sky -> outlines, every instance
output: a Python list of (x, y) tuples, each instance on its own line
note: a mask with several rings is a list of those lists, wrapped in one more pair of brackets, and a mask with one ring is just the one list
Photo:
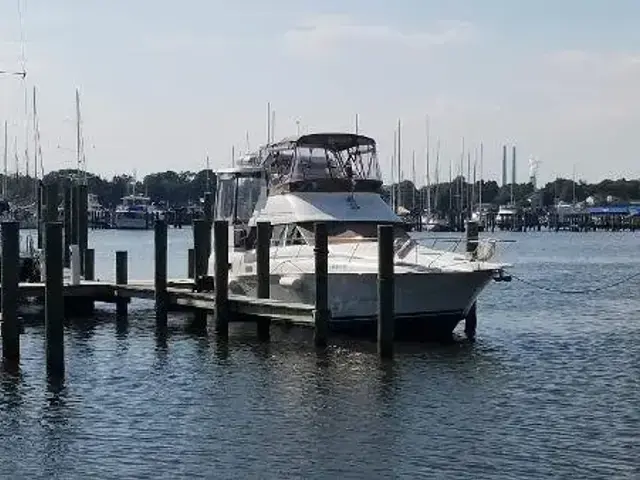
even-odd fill
[[(426, 123), (428, 119), (432, 181), (435, 176), (436, 145), (440, 143), (440, 180), (447, 180), (450, 161), (455, 176), (464, 144), (473, 162), (483, 144), (483, 177), (500, 179), (502, 145), (517, 146), (517, 181), (527, 181), (530, 157), (538, 160), (538, 182), (572, 176), (592, 182), (607, 178), (640, 178), (640, 161), (637, 144), (640, 123), (640, 0), (323, 0), (235, 0), (0, 0), (0, 71), (27, 71), (27, 78), (0, 74), (0, 119), (9, 121), (9, 169), (15, 171), (14, 142), (23, 153), (25, 135), (33, 152), (30, 118), (25, 113), (24, 92), (36, 87), (44, 170), (75, 167), (75, 88), (80, 90), (82, 123), (88, 170), (106, 176), (170, 170), (198, 170), (205, 167), (208, 154), (213, 168), (230, 166), (232, 148), (241, 153), (267, 141), (267, 102), (275, 111), (275, 139), (302, 132), (353, 131), (357, 113), (360, 132), (377, 140), (383, 175), (390, 181), (394, 131), (399, 119), (402, 123), (402, 158), (405, 177), (412, 179), (412, 156), (415, 151), (417, 184), (425, 184)], [(26, 167), (21, 153), (20, 168)]]

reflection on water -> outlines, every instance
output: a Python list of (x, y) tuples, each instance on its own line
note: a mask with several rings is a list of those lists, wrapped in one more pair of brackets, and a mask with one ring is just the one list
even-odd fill
[[(40, 322), (28, 321), (21, 339), (22, 359), (19, 368), (4, 365), (0, 372), (0, 430), (5, 441), (0, 452), (0, 477), (17, 478), (397, 478), (637, 478), (640, 422), (640, 338), (638, 282), (586, 297), (542, 294), (514, 282), (491, 285), (479, 307), (478, 342), (447, 345), (399, 344), (393, 361), (378, 360), (374, 343), (334, 337), (328, 350), (314, 349), (311, 330), (273, 328), (270, 343), (258, 341), (254, 325), (232, 325), (229, 339), (218, 338), (214, 332), (189, 329), (189, 314), (172, 314), (168, 330), (157, 330), (151, 305), (133, 301), (128, 318), (117, 320), (112, 306), (89, 320), (73, 320), (66, 327), (67, 376), (64, 381), (47, 380), (44, 359), (44, 331)], [(595, 242), (596, 234), (525, 234), (507, 248), (502, 258), (517, 264), (517, 274), (569, 289), (640, 268), (638, 235), (617, 236), (615, 248)], [(110, 252), (126, 247), (139, 266), (151, 255), (145, 238), (133, 243), (110, 232), (92, 232), (101, 276), (112, 267)], [(189, 231), (170, 231), (171, 246), (188, 245)], [(148, 276), (143, 269), (132, 269), (132, 278)], [(180, 257), (176, 255), (172, 269), (179, 271)]]

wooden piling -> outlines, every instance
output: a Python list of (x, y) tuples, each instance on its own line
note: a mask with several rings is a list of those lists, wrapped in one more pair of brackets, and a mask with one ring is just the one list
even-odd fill
[(315, 297), (314, 324), (314, 342), (316, 346), (323, 347), (327, 345), (329, 315), (328, 300), (328, 242), (327, 225), (324, 223), (315, 223), (315, 244), (314, 249), (315, 271)]
[(70, 266), (70, 246), (72, 242), (72, 187), (68, 182), (63, 189), (63, 211), (64, 233), (64, 260), (66, 268)]
[[(194, 279), (197, 285), (203, 285), (202, 278), (207, 275), (210, 247), (206, 243), (210, 243), (211, 233), (210, 224), (204, 220), (194, 220), (193, 224), (194, 256)], [(194, 315), (193, 326), (196, 329), (202, 329), (206, 327), (207, 321), (207, 313), (204, 311), (196, 311)]]
[[(256, 270), (257, 278), (257, 298), (270, 298), (270, 248), (271, 226), (270, 222), (258, 221), (257, 226)], [(271, 318), (258, 318), (257, 325), (258, 337), (262, 339), (269, 339)]]
[[(127, 251), (116, 251), (116, 285), (126, 285), (128, 282), (128, 256)], [(118, 298), (116, 302), (117, 317), (125, 317), (127, 314), (127, 298)]]
[(466, 251), (470, 256), (473, 261), (477, 258), (477, 250), (479, 242), (479, 226), (477, 221), (472, 220), (468, 220), (466, 226)]
[(59, 218), (58, 206), (58, 185), (55, 183), (50, 183), (45, 186), (46, 191), (45, 196), (45, 216), (44, 221), (47, 223), (58, 222)]
[(391, 225), (380, 225), (378, 228), (378, 308), (377, 331), (377, 343), (379, 356), (383, 358), (390, 358), (393, 354), (394, 326), (394, 297), (395, 293), (394, 276), (394, 250), (393, 246), (394, 238), (394, 227)]
[[(45, 320), (46, 342), (46, 357), (47, 373), (52, 376), (64, 376), (64, 326), (63, 261), (62, 222), (48, 222), (45, 227), (45, 257), (46, 267), (45, 290)], [(50, 210), (53, 204), (48, 201), (46, 209)]]
[(194, 251), (195, 259), (195, 276), (196, 280), (207, 273), (208, 259), (209, 261), (207, 242), (209, 224), (204, 220), (195, 220), (193, 223)]
[(14, 362), (19, 361), (20, 353), (20, 326), (18, 317), (19, 267), (19, 223), (15, 221), (2, 223), (1, 230), (2, 251), (1, 262), (1, 282), (2, 286), (1, 295), (2, 317), (1, 330), (3, 359)]
[(84, 258), (88, 245), (88, 186), (85, 184), (81, 184), (77, 186), (78, 196), (77, 212), (78, 222), (78, 244), (80, 252), (80, 260), (81, 274), (84, 274)]
[(189, 248), (188, 251), (188, 257), (187, 274), (187, 278), (191, 279), (195, 278), (195, 253), (194, 248)]
[(84, 264), (84, 279), (88, 281), (95, 281), (95, 249), (87, 249), (85, 253)]
[(465, 318), (465, 334), (468, 340), (475, 341), (477, 322), (477, 305), (475, 301), (467, 314)]
[(204, 220), (209, 222), (213, 222), (213, 194), (210, 192), (206, 192), (204, 195), (203, 209), (204, 211)]
[(163, 220), (156, 220), (154, 227), (155, 268), (154, 282), (156, 326), (164, 329), (167, 325), (168, 298), (167, 289), (167, 223)]
[(71, 235), (70, 240), (70, 244), (78, 244), (79, 240), (78, 210), (79, 198), (79, 193), (77, 185), (72, 185), (71, 196), (71, 224), (70, 229)]
[(228, 335), (229, 314), (228, 303), (228, 271), (229, 267), (228, 260), (228, 234), (229, 236), (228, 224), (226, 220), (215, 220), (214, 225), (215, 270), (215, 328), (218, 335), (223, 336)]
[(38, 181), (38, 184), (36, 190), (36, 211), (37, 233), (37, 248), (42, 250), (43, 246), (43, 239), (42, 241), (43, 233), (43, 227), (42, 223), (43, 219), (42, 209), (43, 201), (43, 185), (42, 181)]

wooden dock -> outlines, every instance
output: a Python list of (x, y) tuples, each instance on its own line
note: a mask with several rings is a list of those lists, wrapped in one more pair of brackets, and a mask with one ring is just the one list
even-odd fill
[[(254, 320), (260, 318), (268, 318), (285, 323), (296, 325), (312, 326), (315, 306), (307, 304), (283, 302), (275, 299), (266, 299), (230, 294), (228, 299), (231, 321), (241, 321)], [(156, 292), (153, 283), (148, 281), (133, 282), (124, 285), (108, 282), (82, 280), (79, 284), (64, 283), (63, 288), (63, 296), (68, 299), (89, 300), (100, 303), (116, 304), (119, 299), (140, 299), (154, 301)], [(180, 309), (215, 313), (215, 294), (211, 292), (194, 292), (195, 284), (193, 280), (180, 279), (167, 281), (168, 310)], [(37, 283), (20, 283), (18, 289), (20, 299), (45, 299), (45, 282)]]

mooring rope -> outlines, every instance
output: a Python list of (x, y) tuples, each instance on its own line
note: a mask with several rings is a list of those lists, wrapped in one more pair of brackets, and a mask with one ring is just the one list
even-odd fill
[(539, 290), (551, 293), (568, 294), (589, 294), (609, 289), (628, 282), (636, 278), (640, 277), (640, 271), (635, 273), (617, 281), (604, 285), (598, 287), (580, 290), (566, 290), (548, 287), (540, 285), (517, 276), (518, 275), (510, 274), (512, 278), (531, 287), (535, 288)]

